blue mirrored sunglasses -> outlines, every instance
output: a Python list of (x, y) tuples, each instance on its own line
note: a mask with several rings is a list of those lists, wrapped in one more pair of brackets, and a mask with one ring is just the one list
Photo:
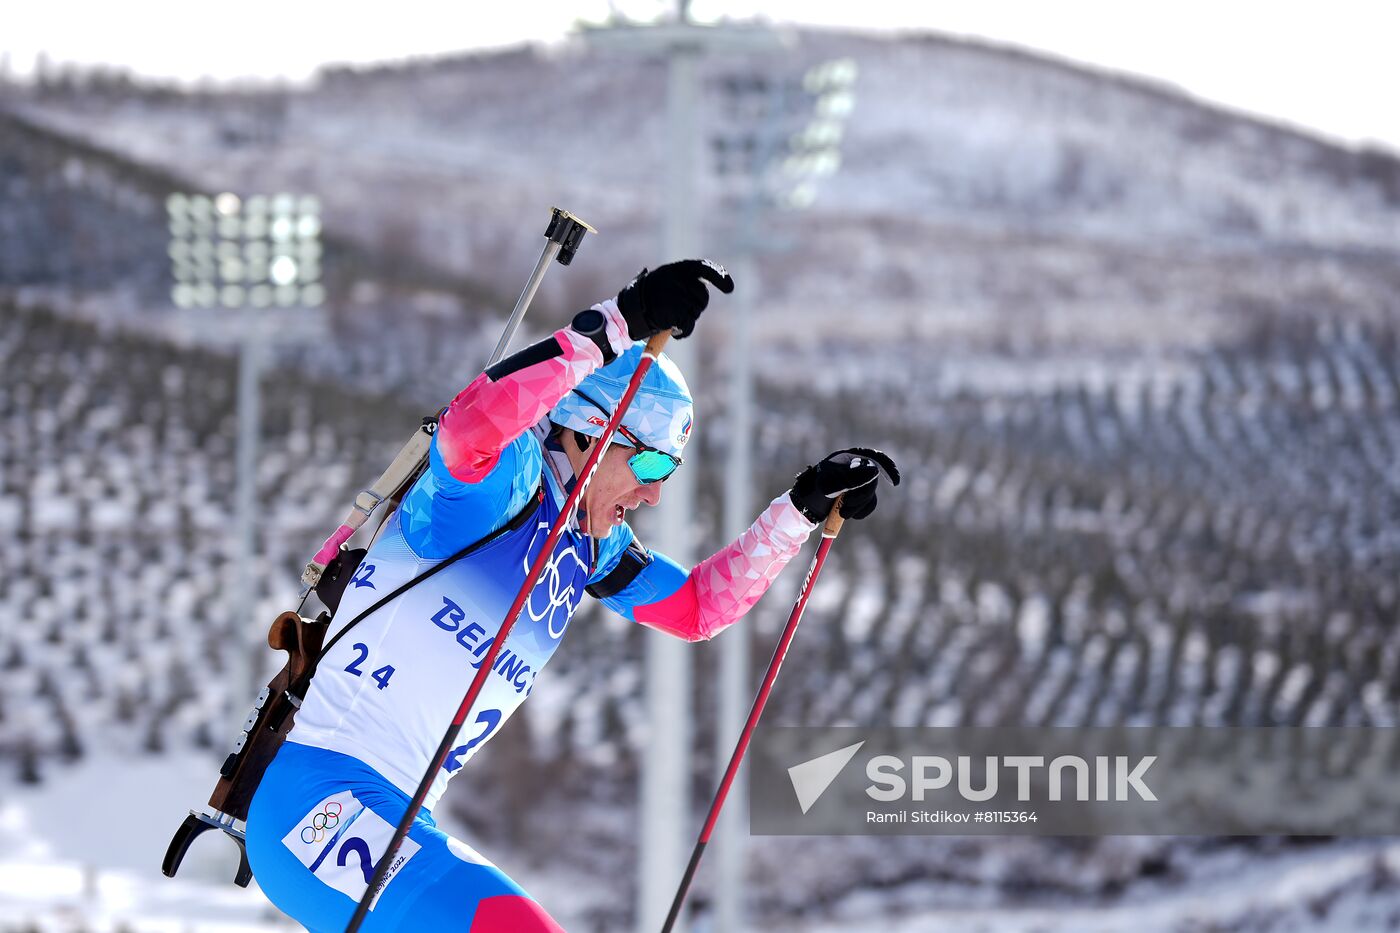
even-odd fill
[(628, 464), (639, 484), (646, 485), (666, 480), (684, 461), (670, 454), (645, 445), (623, 426), (619, 425), (617, 431), (633, 445), (637, 452), (628, 458)]

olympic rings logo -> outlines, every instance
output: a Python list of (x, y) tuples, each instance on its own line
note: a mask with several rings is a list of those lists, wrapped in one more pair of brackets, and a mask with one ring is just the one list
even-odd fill
[[(575, 547), (571, 544), (563, 549), (555, 551), (548, 560), (536, 585), (526, 603), (526, 610), (533, 621), (545, 620), (551, 639), (557, 640), (562, 636), (569, 620), (572, 606), (576, 603), (574, 574), (570, 574), (567, 585), (561, 566), (565, 558), (571, 559), (576, 567), (582, 568), (583, 564)], [(542, 530), (547, 536), (550, 525), (545, 522), (540, 522), (527, 548), (523, 566), (527, 573), (532, 561), (531, 554)], [(548, 597), (543, 606), (537, 605), (537, 597)]]
[(339, 802), (332, 801), (327, 803), (323, 812), (316, 813), (311, 819), (310, 825), (302, 827), (300, 835), (303, 843), (310, 844), (320, 842), (324, 837), (325, 831), (336, 827), (339, 823), (342, 806)]

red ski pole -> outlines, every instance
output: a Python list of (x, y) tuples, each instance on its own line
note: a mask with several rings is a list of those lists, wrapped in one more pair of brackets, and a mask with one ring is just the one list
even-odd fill
[(639, 388), (645, 374), (659, 356), (670, 336), (669, 330), (651, 337), (625, 392), (611, 418), (586, 461), (581, 478), (568, 497), (516, 597), (502, 622), (502, 626), (482, 661), (447, 731), (375, 870), (372, 879), (344, 933), (356, 933), (367, 915), (369, 908), (430, 790), (436, 775), (454, 744), (459, 732), (494, 665), (495, 660), (552, 553), (559, 537), (577, 506), (616, 430)]
[(716, 794), (661, 932), (670, 933), (677, 919), (728, 792), (733, 782), (802, 615), (811, 590), (843, 522), (840, 512), (842, 497), (838, 497), (823, 527), (822, 538), (780, 639)]

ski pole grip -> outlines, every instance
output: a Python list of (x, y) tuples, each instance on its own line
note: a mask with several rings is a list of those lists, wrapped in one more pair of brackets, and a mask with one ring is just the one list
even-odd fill
[(823, 537), (833, 538), (838, 535), (845, 519), (840, 515), (840, 509), (844, 498), (844, 494), (837, 497), (823, 527), (822, 533)]
[(645, 347), (645, 353), (655, 359), (658, 359), (668, 341), (671, 337), (671, 331), (665, 330), (651, 336), (648, 340)]

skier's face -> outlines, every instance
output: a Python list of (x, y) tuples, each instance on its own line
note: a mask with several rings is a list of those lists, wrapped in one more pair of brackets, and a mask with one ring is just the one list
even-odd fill
[(628, 462), (629, 458), (635, 451), (630, 447), (613, 443), (604, 455), (584, 497), (584, 507), (587, 514), (587, 533), (595, 538), (605, 538), (625, 520), (627, 511), (638, 509), (643, 503), (653, 506), (660, 502), (662, 483), (639, 484)]
[[(640, 484), (627, 461), (634, 452), (633, 448), (620, 444), (612, 444), (601, 459), (597, 470), (584, 495), (582, 508), (586, 514), (585, 532), (595, 538), (605, 538), (625, 520), (626, 512), (637, 509), (643, 504), (654, 506), (660, 501), (663, 482)], [(577, 474), (581, 474), (588, 455), (579, 449), (569, 436), (563, 443)]]

